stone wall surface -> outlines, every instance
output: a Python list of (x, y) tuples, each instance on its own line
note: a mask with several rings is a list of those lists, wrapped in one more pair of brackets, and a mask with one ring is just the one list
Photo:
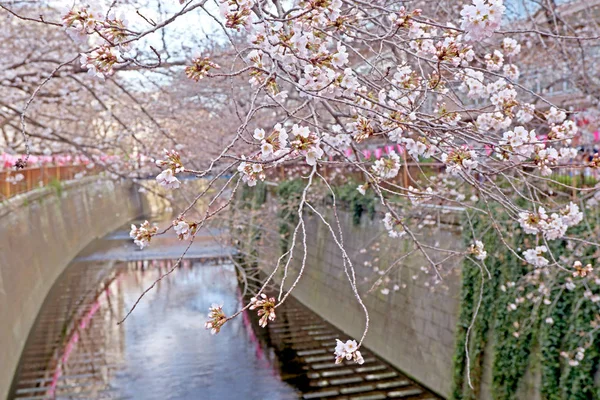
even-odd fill
[[(373, 267), (385, 268), (414, 249), (407, 240), (389, 238), (378, 216), (373, 221), (364, 215), (359, 226), (354, 224), (350, 213), (340, 212), (340, 220), (345, 247), (355, 267), (358, 288), (370, 313), (369, 332), (364, 343), (368, 348), (422, 384), (443, 396), (449, 396), (452, 385), (452, 361), (455, 344), (455, 333), (459, 310), (460, 280), (460, 256), (444, 262), (442, 270), (447, 271), (440, 284), (433, 285), (434, 273), (425, 274), (420, 268), (430, 264), (417, 249), (399, 263), (398, 270), (388, 275), (392, 280), (387, 286), (392, 288), (387, 296), (379, 289), (366, 294), (378, 274)], [(354, 295), (344, 270), (342, 254), (327, 226), (319, 221), (315, 215), (307, 218), (306, 230), (308, 252), (305, 270), (293, 293), (296, 298), (353, 338), (360, 339), (365, 325), (364, 312)], [(460, 232), (455, 225), (442, 225), (442, 228), (423, 228), (417, 233), (422, 242), (442, 249), (461, 250), (462, 242)], [(261, 239), (260, 267), (270, 274), (280, 253), (279, 240), (275, 227), (270, 227)], [(298, 275), (303, 255), (302, 247), (298, 245), (284, 285), (287, 289)], [(437, 262), (449, 255), (441, 251), (431, 257)], [(398, 291), (393, 291), (393, 283), (402, 286)], [(327, 214), (326, 219), (335, 226), (332, 216)], [(277, 274), (276, 279), (280, 283), (283, 275)]]
[(18, 196), (0, 204), (0, 399), (6, 398), (16, 368), (31, 327), (50, 288), (71, 260), (93, 239), (101, 237), (141, 214), (143, 205), (137, 192), (130, 183), (121, 183), (93, 177), (66, 183), (60, 188), (44, 188)]

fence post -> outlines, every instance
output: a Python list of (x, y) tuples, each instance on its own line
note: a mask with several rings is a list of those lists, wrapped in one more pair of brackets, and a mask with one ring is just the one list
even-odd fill
[(32, 170), (29, 168), (28, 167), (25, 171), (26, 188), (26, 192), (27, 191), (31, 190), (32, 186)]
[(405, 150), (402, 154), (403, 160), (403, 188), (408, 188), (408, 168), (407, 161), (406, 152)]

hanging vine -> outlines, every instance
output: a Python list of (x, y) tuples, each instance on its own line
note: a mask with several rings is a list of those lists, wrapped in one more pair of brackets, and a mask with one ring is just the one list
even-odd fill
[[(506, 246), (501, 245), (498, 231), (486, 220), (472, 214), (463, 221), (466, 241), (478, 236), (490, 253), (485, 262), (487, 271), (467, 257), (463, 264), (461, 307), (457, 329), (454, 362), (454, 386), (451, 399), (480, 399), (484, 357), (492, 357), (491, 370), (492, 382), (490, 390), (493, 399), (504, 400), (519, 398), (519, 389), (528, 368), (540, 367), (541, 373), (541, 396), (546, 400), (600, 399), (600, 392), (593, 382), (600, 359), (600, 349), (589, 329), (600, 326), (598, 290), (600, 279), (588, 279), (584, 276), (575, 277), (569, 271), (554, 271), (544, 274), (521, 260)], [(559, 240), (550, 245), (552, 253), (562, 257), (574, 254), (582, 260), (597, 260), (600, 254), (594, 246), (583, 246), (567, 240)], [(496, 218), (505, 241), (515, 250), (517, 242), (534, 245), (521, 229), (504, 215), (498, 214)], [(597, 236), (600, 226), (596, 216), (588, 219), (588, 225), (577, 229), (589, 231), (584, 234)], [(468, 372), (465, 346), (468, 328), (472, 323), (468, 345), (470, 366)], [(473, 318), (480, 294), (482, 277), (484, 284), (479, 313)], [(526, 283), (536, 279), (544, 283), (536, 286)], [(468, 377), (473, 388), (468, 384)]]

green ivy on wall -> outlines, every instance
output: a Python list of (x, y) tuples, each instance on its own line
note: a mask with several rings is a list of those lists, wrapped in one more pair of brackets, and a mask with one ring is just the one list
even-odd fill
[(351, 212), (354, 225), (359, 225), (363, 214), (366, 213), (372, 219), (375, 214), (375, 207), (376, 201), (375, 196), (372, 191), (368, 191), (364, 196), (357, 189), (359, 184), (354, 182), (350, 182), (343, 185), (334, 187), (333, 189), (338, 202), (347, 207)]
[(307, 183), (301, 179), (293, 179), (295, 180), (284, 181), (279, 184), (277, 189), (278, 211), (280, 241), (280, 245), (282, 254), (288, 251), (294, 228), (298, 222), (298, 209), (303, 191)]
[(243, 222), (230, 226), (231, 232), (236, 232), (234, 244), (237, 248), (238, 252), (234, 258), (241, 265), (247, 267), (256, 267), (258, 258), (258, 244), (261, 239), (262, 231), (258, 225), (257, 219), (255, 213), (258, 210), (266, 203), (267, 195), (267, 185), (263, 182), (258, 182), (253, 188), (246, 185), (242, 186), (238, 197), (234, 199), (234, 203), (232, 209), (234, 213), (242, 212), (243, 216), (232, 215), (231, 222)]
[[(576, 366), (570, 366), (565, 358), (560, 355), (560, 351), (571, 351), (581, 345), (582, 332), (589, 332), (591, 325), (599, 315), (598, 306), (584, 297), (585, 286), (579, 282), (574, 290), (565, 290), (564, 284), (571, 274), (564, 271), (556, 271), (551, 293), (552, 305), (524, 300), (515, 310), (508, 308), (518, 298), (526, 298), (534, 295), (538, 287), (513, 285), (507, 283), (518, 282), (531, 268), (517, 258), (501, 241), (496, 229), (491, 225), (487, 217), (471, 216), (464, 223), (464, 242), (469, 247), (474, 237), (480, 238), (489, 254), (484, 264), (488, 271), (482, 271), (478, 265), (467, 259), (463, 263), (461, 306), (456, 336), (456, 347), (454, 359), (454, 386), (451, 399), (479, 399), (484, 357), (491, 357), (491, 396), (497, 400), (511, 400), (519, 398), (519, 388), (528, 368), (539, 368), (541, 373), (541, 397), (546, 400), (569, 400), (600, 399), (600, 392), (593, 382), (600, 360), (600, 344), (595, 343), (586, 350), (584, 359)], [(520, 228), (504, 214), (500, 213), (495, 217), (505, 239), (515, 249), (524, 244), (526, 248), (534, 247), (533, 236), (523, 234)], [(468, 328), (471, 324), (480, 296), (482, 273), (484, 284), (480, 307), (469, 336), (470, 375), (474, 390), (467, 383), (465, 343)], [(573, 236), (583, 237), (587, 235), (598, 236), (600, 228), (598, 217), (587, 216), (588, 223), (583, 223), (572, 230), (588, 230)], [(550, 249), (557, 258), (563, 255), (571, 255), (566, 239), (551, 242)], [(599, 258), (595, 247), (585, 245), (578, 256), (582, 259)], [(598, 285), (594, 285), (594, 292), (598, 293)]]

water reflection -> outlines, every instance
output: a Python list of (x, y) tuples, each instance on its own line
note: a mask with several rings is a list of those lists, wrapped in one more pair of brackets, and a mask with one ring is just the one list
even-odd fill
[(222, 302), (226, 311), (238, 310), (240, 298), (234, 267), (227, 265), (208, 265), (185, 259), (182, 265), (147, 294), (123, 325), (116, 325), (139, 294), (171, 266), (173, 261), (140, 261), (124, 263), (102, 262), (76, 262), (70, 266), (52, 289), (29, 338), (15, 383), (12, 398), (45, 399), (49, 398), (66, 399), (76, 398), (87, 399), (275, 399), (298, 398), (296, 390), (280, 380), (277, 359), (271, 350), (265, 351), (253, 333), (248, 316), (232, 320), (219, 335), (211, 335), (204, 328), (207, 310), (212, 302)]

